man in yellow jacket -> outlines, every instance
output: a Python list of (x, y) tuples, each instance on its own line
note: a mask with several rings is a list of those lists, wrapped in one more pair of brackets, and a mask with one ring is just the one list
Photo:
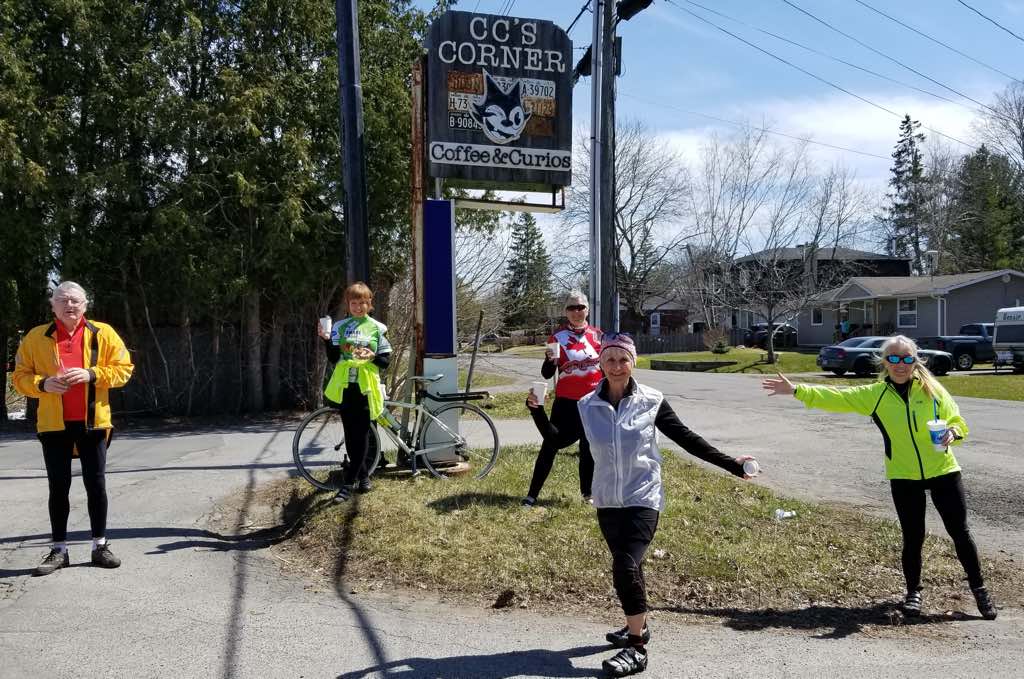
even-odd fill
[(93, 539), (91, 561), (95, 566), (117, 568), (121, 561), (112, 554), (105, 536), (108, 501), (105, 486), (106, 451), (112, 429), (108, 391), (127, 384), (134, 367), (124, 343), (110, 325), (85, 319), (88, 300), (85, 290), (77, 283), (66, 281), (56, 287), (50, 296), (55, 321), (35, 327), (27, 333), (18, 349), (13, 377), (13, 385), (21, 395), (39, 400), (37, 431), (42, 445), (49, 486), (48, 506), (53, 540), (52, 549), (35, 571), (36, 575), (47, 575), (70, 564), (66, 543), (72, 459), (75, 454), (80, 458)]

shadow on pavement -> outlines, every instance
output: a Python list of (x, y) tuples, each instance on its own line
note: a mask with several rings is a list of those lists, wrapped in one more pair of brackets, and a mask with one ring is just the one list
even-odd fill
[(844, 638), (863, 631), (864, 625), (889, 626), (934, 624), (973, 619), (975, 617), (957, 612), (938, 614), (922, 614), (919, 618), (906, 619), (894, 603), (881, 603), (867, 607), (811, 606), (802, 609), (782, 610), (768, 609), (754, 611), (729, 608), (656, 607), (652, 610), (725, 618), (724, 626), (739, 631), (759, 631), (771, 628), (785, 628), (819, 632), (813, 638), (826, 639)]
[[(474, 505), (492, 506), (509, 509), (517, 507), (521, 504), (522, 496), (494, 493), (465, 492), (441, 498), (428, 503), (428, 507), (440, 513), (446, 513), (467, 508)], [(566, 507), (569, 503), (563, 499), (540, 499), (533, 507)]]
[(375, 660), (381, 667), (388, 664), (387, 654), (381, 639), (376, 633), (366, 610), (352, 598), (344, 580), (348, 564), (348, 557), (353, 539), (353, 523), (359, 512), (359, 495), (354, 495), (348, 500), (345, 513), (344, 526), (339, 546), (338, 557), (333, 574), (336, 595), (350, 608), (357, 619), (359, 628), (372, 652)]
[(557, 651), (538, 649), (483, 655), (471, 655), (430, 658), (419, 657), (400, 660), (338, 675), (337, 679), (359, 679), (379, 674), (386, 675), (394, 674), (410, 679), (443, 677), (447, 679), (508, 679), (521, 676), (539, 676), (555, 678), (592, 677), (604, 676), (600, 670), (574, 667), (569, 659), (609, 651), (608, 645), (586, 646)]

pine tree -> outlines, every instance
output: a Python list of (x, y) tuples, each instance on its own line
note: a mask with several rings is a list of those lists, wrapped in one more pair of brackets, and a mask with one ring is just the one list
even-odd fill
[(548, 307), (552, 297), (551, 288), (551, 261), (543, 241), (543, 237), (534, 217), (528, 213), (521, 213), (513, 225), (511, 257), (507, 266), (503, 290), (505, 309), (504, 323), (507, 328), (537, 328), (546, 320)]
[(951, 249), (957, 270), (1013, 268), (1024, 262), (1024, 251), (1020, 239), (1024, 232), (1021, 225), (1024, 217), (1021, 176), (1007, 157), (992, 153), (984, 144), (975, 152), (963, 158), (955, 181), (954, 210), (957, 218), (952, 227)]
[(912, 268), (917, 273), (925, 273), (923, 256), (927, 243), (927, 236), (924, 229), (927, 186), (920, 148), (926, 137), (918, 131), (920, 123), (906, 115), (900, 125), (900, 137), (892, 154), (894, 161), (889, 182), (892, 191), (887, 194), (888, 204), (883, 219), (887, 228), (889, 255), (908, 257), (912, 260)]

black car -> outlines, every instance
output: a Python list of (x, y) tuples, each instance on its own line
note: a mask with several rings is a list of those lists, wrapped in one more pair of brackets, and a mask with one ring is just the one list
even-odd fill
[[(797, 346), (797, 328), (785, 323), (776, 323), (772, 325), (775, 330), (774, 343), (774, 348), (789, 348)], [(745, 346), (767, 349), (767, 323), (756, 323), (744, 332), (743, 342)]]
[[(878, 359), (881, 347), (890, 337), (869, 336), (850, 338), (838, 344), (822, 348), (816, 360), (817, 365), (824, 369), (829, 370), (838, 376), (842, 376), (847, 372), (853, 372), (859, 376), (867, 376), (879, 371)], [(942, 351), (919, 349), (918, 354), (924, 364), (935, 375), (945, 375), (954, 366), (952, 354)]]

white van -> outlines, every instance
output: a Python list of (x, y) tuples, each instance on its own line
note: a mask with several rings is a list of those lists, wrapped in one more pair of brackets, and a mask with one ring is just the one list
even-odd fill
[(997, 365), (1011, 365), (1017, 370), (1024, 370), (1024, 307), (1011, 307), (997, 310), (994, 327), (993, 348), (995, 352)]

